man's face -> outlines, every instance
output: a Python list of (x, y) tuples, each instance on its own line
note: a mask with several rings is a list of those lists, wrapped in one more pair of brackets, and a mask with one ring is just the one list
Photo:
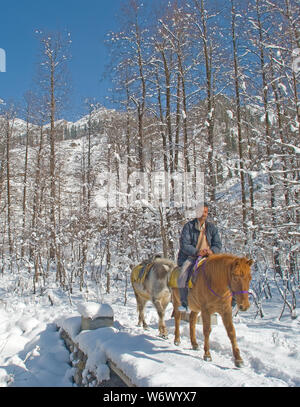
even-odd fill
[(207, 219), (208, 213), (208, 207), (200, 207), (202, 208), (198, 208), (197, 213), (197, 218), (202, 222), (203, 222)]

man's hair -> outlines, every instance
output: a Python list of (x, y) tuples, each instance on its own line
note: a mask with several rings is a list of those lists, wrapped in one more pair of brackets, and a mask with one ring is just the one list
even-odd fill
[(197, 206), (198, 207), (209, 207), (209, 205), (207, 201), (203, 201), (205, 202), (199, 202)]
[(203, 213), (203, 210), (206, 206), (208, 209), (208, 203), (204, 201), (204, 202), (199, 203), (196, 208), (196, 217), (199, 218), (201, 217)]

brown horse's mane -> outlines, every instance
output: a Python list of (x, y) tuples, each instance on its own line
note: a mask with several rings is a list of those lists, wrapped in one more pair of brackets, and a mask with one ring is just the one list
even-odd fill
[(233, 265), (236, 260), (241, 260), (243, 259), (231, 254), (215, 254), (210, 256), (209, 256), (204, 267), (206, 277), (208, 282), (215, 287), (219, 287), (226, 286), (231, 276), (231, 273), (233, 269)]

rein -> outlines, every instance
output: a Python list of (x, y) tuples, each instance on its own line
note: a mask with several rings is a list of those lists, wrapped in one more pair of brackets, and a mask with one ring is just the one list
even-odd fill
[[(216, 293), (210, 286), (208, 282), (207, 275), (206, 277), (205, 268), (206, 262), (205, 260), (201, 266), (200, 266), (207, 286), (210, 291), (217, 297), (223, 299), (224, 297)], [(243, 294), (250, 294), (249, 291), (232, 291), (230, 287), (229, 288), (231, 292), (230, 292), (229, 296), (224, 298), (226, 299), (227, 298), (231, 296), (232, 297), (236, 295)]]

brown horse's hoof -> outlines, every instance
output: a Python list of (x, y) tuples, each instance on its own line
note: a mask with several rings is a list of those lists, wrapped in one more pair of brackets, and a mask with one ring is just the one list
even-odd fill
[(212, 357), (209, 355), (204, 355), (204, 361), (212, 362), (210, 361), (212, 361)]
[(192, 349), (195, 350), (199, 350), (199, 346), (196, 342), (195, 344), (192, 344)]
[(180, 344), (180, 340), (174, 340), (174, 342), (175, 346), (179, 346)]
[(236, 367), (240, 368), (243, 367), (244, 363), (242, 359), (236, 359), (234, 362)]

